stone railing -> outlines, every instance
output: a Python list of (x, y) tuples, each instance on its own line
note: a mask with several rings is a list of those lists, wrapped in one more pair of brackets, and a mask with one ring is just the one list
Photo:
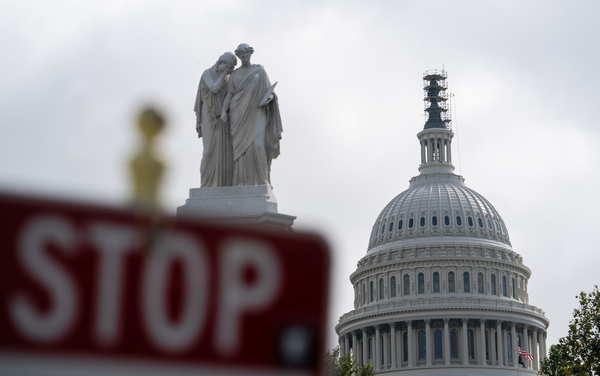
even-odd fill
[(357, 271), (366, 267), (378, 264), (400, 260), (405, 261), (420, 259), (442, 258), (451, 257), (481, 257), (491, 259), (507, 261), (523, 265), (523, 257), (517, 253), (513, 251), (497, 247), (481, 248), (483, 247), (471, 248), (466, 245), (460, 246), (454, 245), (429, 247), (421, 245), (417, 247), (392, 248), (372, 253), (367, 255), (357, 262)]

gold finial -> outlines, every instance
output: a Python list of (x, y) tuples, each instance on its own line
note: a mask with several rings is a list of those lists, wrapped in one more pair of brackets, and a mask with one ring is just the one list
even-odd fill
[(163, 162), (156, 154), (154, 147), (156, 138), (161, 131), (165, 122), (163, 116), (156, 110), (152, 108), (146, 108), (140, 114), (138, 118), (138, 127), (142, 137), (142, 144), (137, 152), (130, 161), (130, 169), (133, 186), (133, 202), (136, 207), (143, 210), (154, 211), (158, 209), (158, 200), (159, 188), (165, 166)]

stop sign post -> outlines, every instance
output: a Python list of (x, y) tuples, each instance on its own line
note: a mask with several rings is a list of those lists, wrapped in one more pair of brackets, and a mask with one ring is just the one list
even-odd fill
[(43, 375), (73, 372), (77, 374), (189, 374), (320, 374), (324, 349), (329, 267), (329, 253), (322, 239), (314, 235), (289, 233), (229, 226), (176, 218), (166, 218), (157, 222), (131, 212), (0, 194), (0, 373), (20, 371)]

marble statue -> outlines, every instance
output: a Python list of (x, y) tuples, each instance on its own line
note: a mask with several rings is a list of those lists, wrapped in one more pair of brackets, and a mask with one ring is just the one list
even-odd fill
[(281, 139), (282, 127), (277, 97), (273, 91), (275, 85), (271, 84), (266, 72), (261, 65), (249, 63), (251, 56), (254, 51), (252, 47), (246, 44), (240, 44), (235, 52), (243, 64), (231, 73), (227, 85), (227, 93), (222, 106), (221, 121), (229, 124), (231, 137), (233, 161), (232, 168), (232, 186), (270, 185), (270, 171), (271, 161), (279, 155), (280, 151), (279, 139)]
[[(264, 68), (260, 65), (249, 63), (254, 49), (246, 44), (240, 44), (234, 53), (225, 53), (212, 68), (207, 69), (202, 75), (194, 108), (196, 113), (198, 134), (202, 139), (204, 148), (201, 166), (201, 188), (190, 188), (190, 194), (184, 205), (177, 207), (177, 216), (195, 217), (248, 225), (255, 225), (290, 230), (295, 217), (277, 212), (277, 201), (272, 189), (270, 178), (271, 161), (279, 156), (282, 127), (277, 97), (274, 90), (276, 83), (272, 85)], [(241, 61), (241, 66), (233, 71), (237, 61), (235, 54)]]
[(201, 180), (201, 187), (214, 187), (231, 186), (233, 177), (233, 160), (231, 136), (228, 120), (221, 116), (223, 105), (227, 92), (227, 85), (230, 75), (237, 64), (237, 60), (234, 54), (230, 52), (225, 52), (212, 67), (204, 71), (201, 77), (194, 108), (197, 120), (196, 127), (198, 134), (203, 140), (203, 153), (200, 170)]

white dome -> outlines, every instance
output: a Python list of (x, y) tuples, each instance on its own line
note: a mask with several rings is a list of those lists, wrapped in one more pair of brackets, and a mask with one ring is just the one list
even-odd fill
[[(445, 72), (429, 71), (424, 74), (428, 118), (423, 130), (417, 134), (421, 147), (420, 174), (410, 180), (409, 187), (389, 202), (381, 212), (373, 226), (366, 255), (357, 262), (357, 268), (349, 277), (354, 289), (354, 309), (341, 316), (335, 330), (339, 335), (341, 354), (350, 353), (359, 365), (373, 364), (376, 374), (383, 373), (389, 376), (510, 375), (537, 376), (539, 362), (546, 354), (546, 333), (549, 323), (542, 309), (529, 304), (528, 282), (532, 272), (523, 262), (523, 258), (512, 249), (507, 229), (500, 215), (487, 199), (464, 184), (464, 179), (453, 172), (451, 143), (453, 136), (446, 113)], [(519, 346), (534, 355), (533, 361), (523, 360), (523, 369), (519, 364)]]
[(438, 237), (445, 241), (451, 238), (467, 238), (462, 241), (485, 241), (510, 248), (510, 239), (504, 222), (497, 211), (487, 199), (472, 189), (464, 185), (462, 177), (451, 173), (416, 176), (412, 180), (409, 188), (401, 193), (389, 202), (379, 215), (373, 227), (369, 243), (368, 251), (372, 252), (394, 245), (413, 243), (412, 239)]

